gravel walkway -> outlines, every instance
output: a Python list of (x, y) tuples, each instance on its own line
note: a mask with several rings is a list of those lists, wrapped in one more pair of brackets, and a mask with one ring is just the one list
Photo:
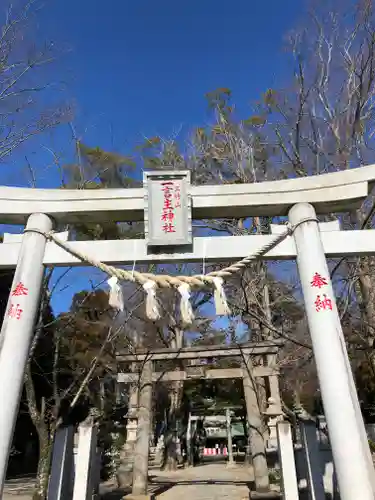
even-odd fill
[(155, 477), (152, 477), (151, 485), (154, 486), (157, 482), (164, 486), (166, 490), (156, 496), (157, 500), (231, 500), (249, 500), (249, 486), (253, 478), (252, 469), (248, 467), (238, 466), (229, 469), (226, 464), (218, 463), (214, 463), (191, 468), (184, 469), (174, 472), (156, 471)]
[[(252, 468), (240, 464), (233, 467), (227, 467), (226, 463), (216, 463), (206, 464), (192, 468), (180, 469), (174, 472), (164, 471), (150, 468), (149, 475), (149, 492), (155, 494), (157, 500), (250, 500), (250, 486), (253, 480)], [(19, 480), (7, 481), (2, 500), (31, 500), (33, 481), (24, 478)], [(101, 489), (102, 493), (107, 492), (103, 498), (116, 500), (123, 498), (121, 494), (108, 485), (102, 485)]]

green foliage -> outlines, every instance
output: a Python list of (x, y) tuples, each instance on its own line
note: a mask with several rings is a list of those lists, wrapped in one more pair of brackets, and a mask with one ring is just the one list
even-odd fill
[[(100, 389), (102, 381), (112, 375), (115, 364), (114, 346), (112, 342), (106, 342), (111, 327), (113, 323), (113, 311), (109, 309), (107, 294), (101, 290), (91, 293), (82, 291), (74, 296), (70, 311), (54, 318), (49, 305), (45, 307), (43, 322), (46, 326), (41, 332), (32, 357), (31, 367), (34, 389), (36, 393), (36, 402), (40, 410), (42, 401), (47, 410), (45, 421), (53, 429), (59, 417), (65, 422), (85, 419), (85, 412), (90, 405), (99, 408), (103, 406), (100, 396)], [(80, 391), (80, 397), (72, 412), (69, 405)], [(90, 372), (90, 378), (85, 383), (85, 377)]]
[(266, 106), (272, 108), (276, 106), (277, 102), (277, 93), (276, 91), (272, 89), (268, 89), (263, 95), (263, 101)]
[(263, 116), (258, 115), (254, 115), (243, 121), (243, 124), (246, 126), (250, 126), (259, 127), (263, 126), (266, 122), (266, 118)]
[(212, 124), (204, 128), (200, 127), (194, 130), (192, 139), (193, 143), (193, 153), (187, 161), (191, 166), (193, 181), (199, 184), (214, 183), (233, 183), (258, 182), (265, 179), (269, 174), (269, 168), (270, 158), (273, 152), (273, 147), (267, 143), (267, 138), (262, 135), (267, 119), (267, 114), (261, 108), (252, 116), (246, 119), (240, 119), (235, 112), (235, 107), (232, 103), (232, 94), (229, 89), (221, 88), (206, 94), (210, 110), (214, 111)]
[(162, 140), (158, 137), (155, 138), (147, 139), (145, 143), (138, 146), (137, 147), (139, 154), (140, 152), (142, 165), (144, 170), (157, 170), (170, 169), (174, 170), (185, 169), (186, 167), (185, 161), (178, 144), (175, 140)]
[(282, 481), (281, 473), (280, 470), (274, 469), (272, 469), (269, 473), (269, 479), (271, 484), (280, 486)]
[[(191, 381), (184, 382), (184, 398), (189, 402), (189, 406), (196, 408), (205, 408), (212, 407), (213, 403), (217, 407), (221, 407), (229, 405), (236, 406), (244, 406), (244, 399), (243, 394), (242, 381), (238, 379), (231, 380), (229, 379), (220, 380), (216, 379), (212, 380), (204, 379)], [(195, 340), (192, 345), (197, 346), (211, 346), (224, 345), (228, 339), (226, 330), (210, 330), (210, 332)], [(222, 368), (239, 367), (240, 365), (238, 358), (227, 358), (212, 359), (210, 364), (203, 366), (214, 368)]]
[(357, 364), (357, 368), (355, 370), (355, 375), (358, 394), (361, 404), (362, 412), (367, 423), (375, 423), (375, 375), (370, 356), (363, 359)]
[(370, 449), (372, 453), (375, 453), (375, 443), (373, 441), (369, 440), (368, 441), (368, 442)]
[(110, 221), (102, 224), (97, 223), (93, 223), (75, 224), (74, 229), (77, 240), (115, 240), (120, 238), (120, 229), (119, 224), (115, 222)]
[(157, 136), (149, 138), (147, 138), (144, 142), (139, 145), (136, 146), (136, 150), (143, 152), (146, 150), (160, 146), (161, 142), (161, 138)]
[[(70, 312), (61, 314), (57, 320), (56, 330), (60, 336), (61, 344), (61, 353), (62, 357), (68, 360), (68, 369), (74, 376), (78, 375), (79, 380), (82, 370), (86, 371), (91, 367), (93, 359), (95, 359), (105, 342), (114, 319), (114, 313), (108, 304), (108, 296), (106, 292), (102, 290), (98, 290), (94, 292), (82, 291), (74, 296), (71, 307)], [(101, 355), (98, 361), (97, 366), (92, 376), (92, 380), (97, 380), (106, 375), (110, 367), (114, 365), (115, 361), (113, 347), (112, 343), (108, 343)]]
[[(133, 188), (141, 186), (139, 180), (137, 180), (135, 171), (136, 163), (134, 157), (122, 155), (118, 153), (105, 151), (98, 147), (90, 147), (80, 142), (77, 145), (77, 154), (78, 164), (65, 165), (65, 171), (67, 175), (67, 181), (64, 187), (69, 188), (99, 189), (104, 188)], [(107, 220), (109, 221), (94, 223), (88, 223), (84, 221), (74, 224), (71, 228), (75, 234), (76, 240), (110, 240), (128, 238), (137, 238), (142, 232), (142, 223), (119, 223), (115, 220)]]
[(81, 142), (77, 142), (77, 164), (64, 166), (67, 174), (67, 186), (73, 188), (86, 188), (87, 183), (90, 188), (100, 187), (101, 188), (117, 188), (122, 187), (124, 188), (135, 187), (139, 184), (134, 177), (134, 171), (136, 164), (134, 158), (114, 152), (105, 151), (98, 147), (90, 147)]
[(207, 102), (208, 100), (209, 107), (214, 109), (219, 108), (222, 110), (228, 110), (228, 104), (230, 100), (232, 94), (231, 89), (223, 87), (212, 91), (207, 93), (206, 96)]

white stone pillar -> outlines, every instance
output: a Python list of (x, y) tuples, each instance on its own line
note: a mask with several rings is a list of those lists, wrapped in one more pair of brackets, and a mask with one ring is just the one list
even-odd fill
[(16, 269), (1, 331), (0, 342), (0, 399), (1, 403), (0, 418), (0, 498), (2, 494), (14, 428), (16, 421), (25, 370), (39, 306), (41, 288), (44, 272), (43, 260), (46, 242), (46, 237), (41, 233), (48, 232), (52, 229), (52, 223), (49, 217), (43, 214), (33, 214), (29, 218), (23, 238)]
[[(281, 409), (281, 403), (279, 383), (279, 375), (272, 375), (268, 377), (270, 393), (270, 396), (274, 402), (274, 404), (280, 406)], [(267, 355), (267, 366), (276, 369), (277, 367), (277, 354)]]
[(76, 460), (74, 484), (73, 496), (73, 500), (91, 500), (95, 489), (95, 482), (100, 478), (95, 478), (93, 475), (97, 473), (96, 460), (97, 438), (97, 428), (95, 425), (83, 423), (79, 427), (78, 447)]
[(283, 415), (280, 404), (276, 404), (273, 398), (271, 396), (268, 400), (268, 406), (264, 414), (268, 418), (268, 422), (267, 422), (269, 433), (268, 435), (267, 448), (272, 449), (276, 449), (278, 445), (277, 436), (277, 423), (283, 420)]
[(227, 437), (228, 457), (228, 465), (230, 466), (234, 465), (233, 448), (232, 438), (231, 421), (231, 415), (230, 410), (228, 407), (226, 410), (226, 419)]
[(285, 422), (278, 422), (277, 427), (278, 453), (282, 476), (282, 496), (283, 500), (297, 500), (299, 496), (297, 477), (294, 453), (294, 449), (290, 422), (283, 421)]
[(188, 466), (192, 466), (193, 464), (193, 460), (192, 439), (192, 427), (191, 412), (189, 412), (187, 428), (186, 433), (186, 444), (187, 462)]
[(293, 206), (289, 213), (290, 224), (295, 227), (294, 236), (297, 253), (297, 262), (315, 359), (336, 471), (342, 500), (351, 500), (356, 497), (365, 500), (374, 500), (374, 471), (370, 469), (368, 459), (369, 453), (368, 444), (365, 443), (358, 410), (359, 406), (357, 395), (353, 393), (351, 369), (347, 362), (347, 354), (328, 268), (321, 240), (317, 221), (312, 219), (316, 218), (315, 209), (309, 204), (301, 203)]

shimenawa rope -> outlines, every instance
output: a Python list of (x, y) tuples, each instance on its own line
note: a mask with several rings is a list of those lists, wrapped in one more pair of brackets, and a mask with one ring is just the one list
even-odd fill
[(141, 273), (135, 270), (129, 271), (111, 266), (96, 260), (88, 255), (73, 248), (69, 243), (62, 240), (52, 232), (45, 233), (37, 229), (28, 228), (23, 232), (38, 232), (78, 259), (99, 269), (111, 277), (108, 281), (110, 288), (110, 294), (109, 301), (110, 305), (123, 311), (124, 306), (121, 288), (117, 280), (135, 282), (141, 284), (147, 293), (146, 304), (146, 313), (150, 319), (155, 320), (160, 317), (156, 295), (157, 288), (176, 288), (181, 296), (181, 312), (183, 321), (187, 324), (191, 323), (194, 318), (191, 306), (189, 302), (191, 288), (202, 288), (208, 286), (213, 286), (216, 311), (217, 315), (225, 315), (230, 313), (227, 303), (223, 286), (224, 279), (229, 277), (245, 268), (251, 262), (266, 254), (294, 232), (297, 226), (304, 222), (313, 221), (318, 222), (316, 218), (306, 218), (293, 227), (288, 224), (285, 231), (275, 237), (252, 254), (225, 268), (205, 274), (189, 276), (174, 276), (149, 273)]

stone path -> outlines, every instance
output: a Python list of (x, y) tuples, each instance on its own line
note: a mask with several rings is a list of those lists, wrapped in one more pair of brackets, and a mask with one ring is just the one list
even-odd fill
[[(157, 500), (248, 500), (256, 497), (250, 494), (250, 489), (253, 478), (253, 472), (251, 467), (240, 464), (229, 468), (225, 462), (213, 462), (192, 468), (180, 469), (174, 472), (162, 471), (155, 468), (149, 468), (149, 492), (154, 494)], [(32, 479), (23, 478), (18, 480), (7, 481), (2, 500), (31, 500), (31, 494), (33, 483)], [(125, 492), (119, 492), (112, 484), (101, 484), (101, 498), (107, 500), (120, 500)]]
[(175, 472), (157, 471), (151, 471), (151, 488), (155, 491), (157, 500), (234, 500), (249, 500), (249, 487), (253, 477), (252, 469), (248, 467), (236, 466), (232, 468), (228, 468), (225, 463), (213, 463), (192, 468), (182, 469)]
[(32, 478), (23, 477), (18, 479), (7, 480), (4, 487), (4, 492), (1, 500), (31, 500), (31, 493), (33, 489), (34, 483), (34, 479)]
[(2, 500), (31, 500), (32, 497), (31, 494), (23, 495), (24, 494), (12, 493), (4, 493), (2, 497)]

